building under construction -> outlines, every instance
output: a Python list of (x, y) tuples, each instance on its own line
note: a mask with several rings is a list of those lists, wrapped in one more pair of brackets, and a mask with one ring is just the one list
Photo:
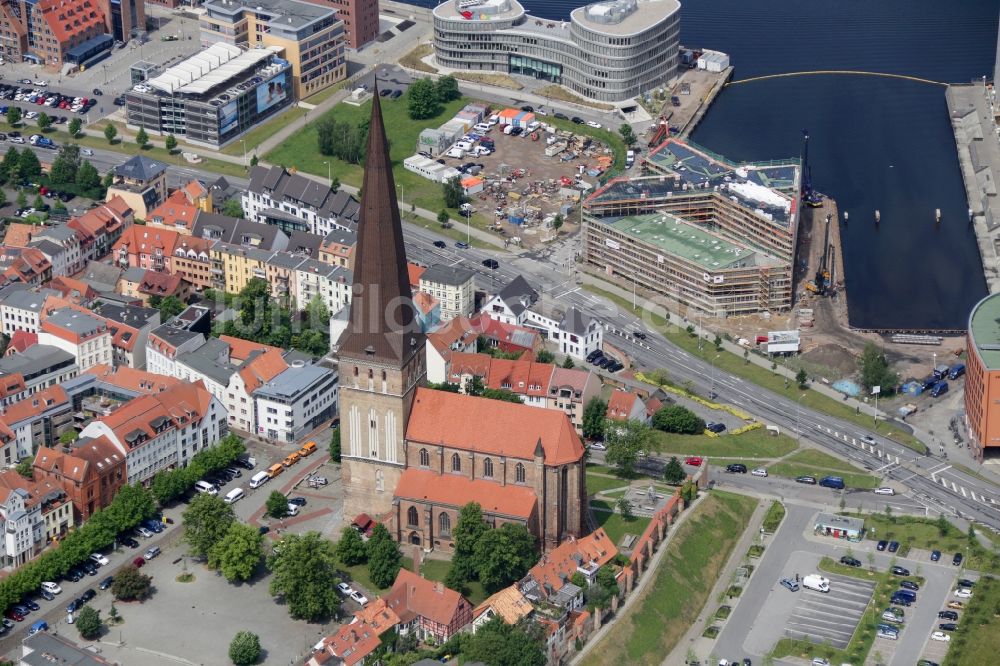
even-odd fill
[(798, 159), (761, 163), (736, 164), (689, 143), (671, 139), (653, 149), (641, 163), (642, 176), (614, 178), (587, 199), (584, 206), (585, 232), (585, 262), (610, 276), (699, 309), (707, 315), (721, 317), (790, 309), (792, 303), (794, 266), (802, 169)]

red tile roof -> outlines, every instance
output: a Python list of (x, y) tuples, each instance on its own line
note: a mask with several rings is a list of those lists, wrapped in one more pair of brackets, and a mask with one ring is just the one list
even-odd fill
[(577, 462), (585, 455), (583, 445), (573, 426), (564, 412), (423, 388), (418, 387), (406, 432), (406, 440), (522, 459), (533, 459), (537, 446), (543, 448), (545, 464), (556, 465)]
[(59, 291), (63, 297), (78, 302), (81, 300), (89, 300), (95, 297), (97, 293), (90, 285), (85, 282), (66, 276), (57, 276), (49, 282), (47, 286), (52, 289)]
[(380, 639), (373, 629), (364, 623), (353, 623), (344, 626), (335, 634), (324, 640), (326, 651), (342, 660), (344, 666), (353, 666), (360, 663), (380, 645)]
[(152, 222), (171, 228), (182, 228), (190, 230), (193, 226), (199, 210), (189, 199), (185, 190), (179, 189), (169, 195), (165, 201), (148, 213), (148, 217)]
[(289, 366), (282, 356), (281, 350), (274, 348), (270, 348), (264, 353), (256, 356), (238, 371), (244, 383), (245, 390), (248, 395), (269, 381), (288, 368)]
[(33, 233), (38, 229), (35, 225), (20, 223), (9, 223), (7, 230), (2, 244), (13, 247), (26, 247), (32, 239)]
[[(478, 314), (471, 320), (471, 324), (478, 330), (480, 334), (492, 340), (496, 340), (500, 349), (507, 351), (527, 350), (536, 348), (541, 345), (541, 337), (537, 330), (498, 321), (483, 314)], [(530, 340), (530, 345), (522, 344), (526, 340)]]
[(175, 295), (181, 290), (183, 277), (178, 274), (161, 272), (152, 270), (146, 270), (138, 287), (140, 293), (164, 297)]
[(637, 400), (641, 400), (637, 395), (621, 389), (614, 389), (608, 401), (607, 418), (615, 420), (627, 420), (630, 416)]
[(133, 225), (127, 229), (115, 243), (112, 249), (117, 252), (124, 248), (129, 255), (137, 255), (142, 254), (153, 255), (157, 249), (165, 256), (173, 255), (180, 236), (176, 231), (152, 227)]
[(21, 373), (16, 372), (0, 377), (0, 400), (5, 399), (9, 397), (27, 391), (25, 381)]
[(446, 587), (441, 583), (428, 580), (406, 569), (401, 568), (391, 590), (385, 598), (390, 608), (392, 608), (404, 623), (416, 618), (424, 618), (441, 625), (450, 626), (463, 611), (468, 610), (471, 618), (471, 604), (459, 593)]
[(222, 335), (218, 338), (229, 345), (230, 349), (230, 360), (244, 362), (255, 352), (264, 352), (274, 350), (280, 350), (279, 348), (261, 343), (246, 340), (241, 338), (226, 335)]
[(553, 550), (543, 555), (541, 560), (527, 572), (543, 589), (547, 586), (557, 592), (572, 576), (580, 564), (594, 563), (599, 567), (611, 561), (618, 553), (617, 549), (602, 527), (590, 534), (578, 539), (569, 539)]
[(355, 612), (356, 621), (365, 623), (374, 630), (378, 636), (396, 626), (400, 620), (394, 611), (389, 608), (385, 599), (380, 598), (371, 602), (360, 610)]
[(118, 448), (104, 436), (89, 439), (73, 447), (72, 453), (67, 453), (61, 449), (45, 447), (39, 447), (33, 466), (52, 474), (64, 477), (75, 482), (82, 482), (87, 475), (88, 467), (92, 466), (102, 471), (105, 466), (124, 464), (125, 458)]
[(56, 39), (61, 43), (69, 42), (79, 36), (90, 37), (93, 32), (104, 25), (104, 16), (93, 0), (38, 0), (38, 8)]
[(407, 267), (408, 278), (410, 286), (415, 290), (418, 288), (420, 278), (427, 268), (408, 262)]
[(461, 380), (462, 376), (467, 375), (480, 377), (485, 379), (489, 374), (492, 357), (486, 354), (459, 352), (456, 351), (451, 353), (451, 362), (449, 368), (448, 381), (455, 383)]
[(403, 471), (394, 493), (397, 498), (432, 502), (437, 505), (444, 505), (459, 508), (470, 502), (478, 502), (485, 512), (528, 520), (534, 511), (537, 503), (536, 494), (530, 489), (523, 486), (509, 485), (502, 487), (496, 482), (477, 479), (473, 480), (461, 475), (441, 475), (432, 471), (413, 468)]
[(40, 416), (45, 409), (59, 405), (69, 404), (70, 401), (64, 389), (58, 384), (33, 394), (0, 410), (0, 419), (9, 425), (36, 416)]
[(108, 415), (98, 419), (114, 432), (119, 442), (124, 446), (131, 447), (130, 436), (140, 431), (152, 440), (158, 433), (154, 424), (161, 418), (169, 419), (173, 427), (185, 427), (203, 418), (207, 413), (212, 396), (204, 387), (201, 381), (191, 384), (184, 382), (175, 385), (160, 393), (144, 395), (130, 401)]
[(24, 351), (38, 342), (38, 334), (19, 329), (14, 332), (12, 336), (5, 355), (11, 355), (14, 353), (19, 353)]
[(156, 374), (124, 366), (115, 368), (101, 363), (90, 368), (82, 374), (91, 374), (97, 377), (99, 381), (104, 382), (125, 389), (136, 392), (150, 394), (162, 392), (169, 388), (181, 383), (181, 380), (168, 376)]

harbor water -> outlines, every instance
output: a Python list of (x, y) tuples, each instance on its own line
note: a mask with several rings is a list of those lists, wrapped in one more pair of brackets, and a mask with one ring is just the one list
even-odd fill
[[(987, 292), (968, 211), (942, 86), (905, 80), (849, 75), (815, 75), (772, 79), (729, 86), (717, 99), (691, 139), (735, 160), (760, 160), (800, 155), (803, 129), (808, 127), (813, 181), (817, 189), (834, 197), (850, 219), (842, 233), (850, 323), (859, 329), (964, 329), (970, 307)], [(736, 81), (765, 75), (814, 70), (855, 70), (898, 74), (945, 82), (967, 82), (992, 73), (997, 36), (998, 6), (996, 0), (967, 0), (945, 3), (935, 0), (884, 0), (878, 4), (852, 0), (835, 3), (786, 0), (683, 0), (681, 32), (682, 43), (731, 53)], [(530, 13), (558, 20), (583, 3), (569, 0), (521, 0)], [(941, 209), (942, 223), (935, 224), (935, 209)], [(880, 223), (875, 225), (875, 211), (880, 210)]]

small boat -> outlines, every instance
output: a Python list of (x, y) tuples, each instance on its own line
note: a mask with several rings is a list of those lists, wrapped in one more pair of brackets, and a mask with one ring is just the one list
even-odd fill
[(940, 223), (942, 217), (940, 208), (937, 208), (935, 212), (935, 219), (936, 223)]
[(880, 212), (877, 208), (876, 210), (875, 213), (875, 221), (877, 225), (880, 221)]

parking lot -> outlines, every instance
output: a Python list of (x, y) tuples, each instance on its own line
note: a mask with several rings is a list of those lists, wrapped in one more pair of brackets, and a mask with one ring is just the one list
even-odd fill
[(829, 642), (834, 648), (843, 649), (848, 645), (864, 612), (872, 598), (875, 587), (875, 583), (835, 574), (822, 574), (830, 580), (830, 591), (826, 594), (802, 588), (798, 594), (798, 599), (786, 624), (786, 632), (789, 637), (821, 643)]

